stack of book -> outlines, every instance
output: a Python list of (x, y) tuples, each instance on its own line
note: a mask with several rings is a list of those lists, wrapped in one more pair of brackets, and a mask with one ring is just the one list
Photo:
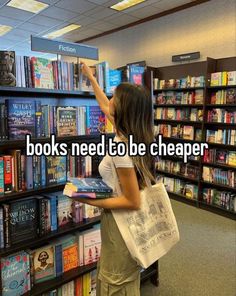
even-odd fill
[(234, 188), (236, 187), (236, 172), (232, 170), (225, 170), (217, 168), (207, 167), (208, 166), (203, 166), (203, 171), (202, 176), (203, 180), (212, 183), (219, 184), (228, 186)]
[(203, 109), (191, 108), (180, 108), (182, 109), (174, 108), (157, 108), (155, 112), (155, 119), (177, 120), (196, 121), (202, 121), (203, 119)]
[(219, 72), (211, 73), (211, 81), (210, 85), (213, 86), (217, 86), (236, 85), (236, 71), (222, 71), (224, 72)]
[(175, 138), (179, 138), (189, 140), (201, 141), (202, 134), (201, 129), (197, 128), (192, 127), (194, 126), (181, 125), (181, 124), (176, 125), (164, 124), (160, 124), (156, 126), (155, 127), (155, 134), (161, 134), (164, 136), (162, 137)]
[(199, 87), (204, 87), (205, 83), (205, 79), (204, 76), (200, 76), (194, 77), (189, 76), (179, 79), (172, 79), (160, 80), (156, 78), (154, 80), (154, 90), (160, 89), (175, 88), (180, 88)]
[(224, 191), (216, 189), (210, 188), (203, 188), (203, 200), (205, 203), (221, 207), (227, 210), (229, 210), (235, 212), (236, 212), (236, 194), (232, 192), (228, 191)]
[(69, 182), (66, 185), (64, 189), (63, 194), (76, 199), (77, 198), (90, 198), (94, 199), (99, 198), (107, 198), (111, 196), (112, 194), (112, 190), (108, 185), (101, 180), (103, 179), (87, 178), (70, 178)]
[(201, 90), (190, 91), (192, 92), (172, 91), (167, 91), (159, 93), (156, 97), (156, 103), (159, 104), (203, 104), (203, 97), (204, 95), (203, 90), (199, 89)]
[(212, 104), (236, 104), (236, 89), (234, 88), (230, 88), (226, 90), (219, 90), (216, 92), (212, 92), (210, 100), (211, 105)]

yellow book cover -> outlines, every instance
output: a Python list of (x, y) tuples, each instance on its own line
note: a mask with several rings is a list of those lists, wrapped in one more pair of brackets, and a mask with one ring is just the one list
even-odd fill
[(233, 166), (235, 166), (236, 168), (236, 152), (232, 151), (230, 151), (229, 154), (228, 161), (228, 165)]
[(108, 133), (113, 133), (114, 131), (113, 125), (112, 124), (106, 116), (105, 121), (105, 132)]
[(222, 72), (221, 77), (221, 84), (222, 86), (226, 86), (227, 84), (227, 72), (223, 71), (225, 72)]

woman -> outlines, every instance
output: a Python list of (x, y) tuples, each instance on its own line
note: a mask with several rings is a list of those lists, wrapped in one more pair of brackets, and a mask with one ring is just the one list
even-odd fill
[[(152, 156), (148, 155), (142, 157), (136, 156), (131, 158), (127, 155), (121, 157), (117, 156), (112, 158), (108, 155), (105, 156), (99, 166), (99, 171), (103, 179), (114, 190), (114, 197), (106, 199), (93, 200), (81, 199), (79, 200), (94, 206), (100, 207), (104, 209), (101, 220), (101, 231), (102, 243), (100, 261), (98, 265), (97, 279), (97, 296), (121, 296), (123, 295), (136, 296), (140, 295), (140, 268), (132, 258), (128, 250), (111, 213), (110, 209), (122, 209), (137, 210), (140, 206), (140, 190), (147, 185), (145, 180), (155, 181), (153, 174), (154, 168), (154, 161)], [(126, 83), (120, 84), (116, 89), (113, 97), (110, 102), (99, 86), (89, 67), (82, 62), (82, 73), (87, 76), (93, 87), (95, 95), (101, 109), (112, 123), (116, 131), (116, 135), (114, 141), (120, 141), (127, 142), (128, 136), (132, 133), (134, 142), (138, 143), (142, 142), (148, 145), (154, 140), (152, 121), (152, 102), (150, 97), (146, 91), (141, 87)], [(116, 188), (117, 180), (123, 193), (118, 196)], [(113, 174), (112, 165), (115, 165), (116, 175)]]

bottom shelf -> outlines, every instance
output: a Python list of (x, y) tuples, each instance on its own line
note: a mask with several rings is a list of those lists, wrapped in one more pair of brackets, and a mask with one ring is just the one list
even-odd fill
[[(64, 273), (62, 276), (54, 278), (50, 280), (34, 285), (32, 289), (23, 295), (26, 296), (38, 296), (53, 290), (69, 282), (74, 280), (79, 277), (89, 272), (93, 271), (97, 267), (97, 263), (91, 263), (93, 264), (78, 267)], [(158, 284), (158, 269), (157, 271), (158, 266), (157, 263), (155, 263), (141, 273), (141, 283), (151, 278), (152, 279), (156, 277), (157, 282)]]
[(168, 191), (168, 193), (170, 197), (171, 198), (175, 200), (180, 201), (193, 206), (197, 206), (197, 200), (193, 199), (189, 199), (185, 196), (180, 194), (178, 194), (174, 192)]
[(199, 201), (199, 207), (202, 209), (207, 210), (220, 215), (231, 219), (236, 220), (236, 213), (228, 210), (216, 205), (208, 204), (202, 201)]

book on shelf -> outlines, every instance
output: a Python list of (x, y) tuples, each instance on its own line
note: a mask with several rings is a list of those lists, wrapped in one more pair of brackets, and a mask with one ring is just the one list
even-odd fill
[(177, 120), (182, 121), (182, 120), (191, 121), (202, 121), (203, 119), (203, 111), (202, 109), (192, 108), (180, 108), (180, 110), (177, 106), (176, 108), (156, 108), (155, 113), (155, 119)]
[(214, 188), (203, 188), (203, 202), (204, 202), (211, 205), (215, 205), (217, 206), (233, 212), (236, 212), (236, 194), (232, 192), (223, 190), (219, 190)]
[(57, 121), (57, 135), (62, 137), (65, 136), (72, 135), (70, 136), (75, 136), (78, 134), (77, 127), (77, 108), (75, 107), (58, 107), (57, 110), (56, 123)]
[(211, 93), (210, 103), (213, 104), (235, 104), (236, 102), (236, 88), (230, 88), (226, 90), (220, 90)]
[(219, 72), (211, 73), (211, 80), (210, 85), (213, 86), (221, 86), (232, 85), (236, 85), (236, 71), (222, 71), (224, 72)]
[(185, 77), (178, 79), (162, 79), (154, 78), (154, 90), (160, 89), (177, 88), (185, 88), (204, 87), (205, 83), (205, 79), (204, 76), (192, 76), (192, 78), (189, 74), (187, 77)]
[(31, 285), (30, 276), (30, 261), (29, 256), (24, 250), (19, 252), (15, 253), (1, 259), (1, 268), (2, 290), (2, 296), (22, 295), (30, 290)]
[(222, 144), (227, 145), (236, 145), (236, 130), (227, 129), (227, 130), (218, 129), (216, 130), (206, 130), (206, 141), (210, 143)]
[(236, 187), (236, 172), (229, 169), (227, 170), (222, 169), (203, 166), (203, 170), (202, 177), (204, 181), (221, 185), (225, 185), (234, 188)]
[(231, 111), (226, 109), (218, 108), (214, 108), (210, 110), (208, 110), (207, 117), (208, 122), (212, 122), (227, 123), (236, 123), (236, 111)]
[(0, 74), (1, 72), (0, 79), (0, 86), (16, 86), (16, 61), (15, 52), (13, 51), (0, 51)]
[[(93, 92), (93, 88), (91, 83), (88, 77), (82, 73), (82, 72), (81, 70), (80, 81), (80, 89), (83, 91), (88, 91)], [(93, 76), (97, 79), (98, 78), (97, 69), (96, 71), (96, 66), (89, 66), (91, 70)]]
[[(32, 81), (32, 87), (37, 88), (54, 89), (54, 85), (53, 72), (52, 62), (50, 60), (43, 58), (36, 57), (32, 57), (31, 60)], [(26, 76), (29, 72), (29, 69), (26, 69)]]

